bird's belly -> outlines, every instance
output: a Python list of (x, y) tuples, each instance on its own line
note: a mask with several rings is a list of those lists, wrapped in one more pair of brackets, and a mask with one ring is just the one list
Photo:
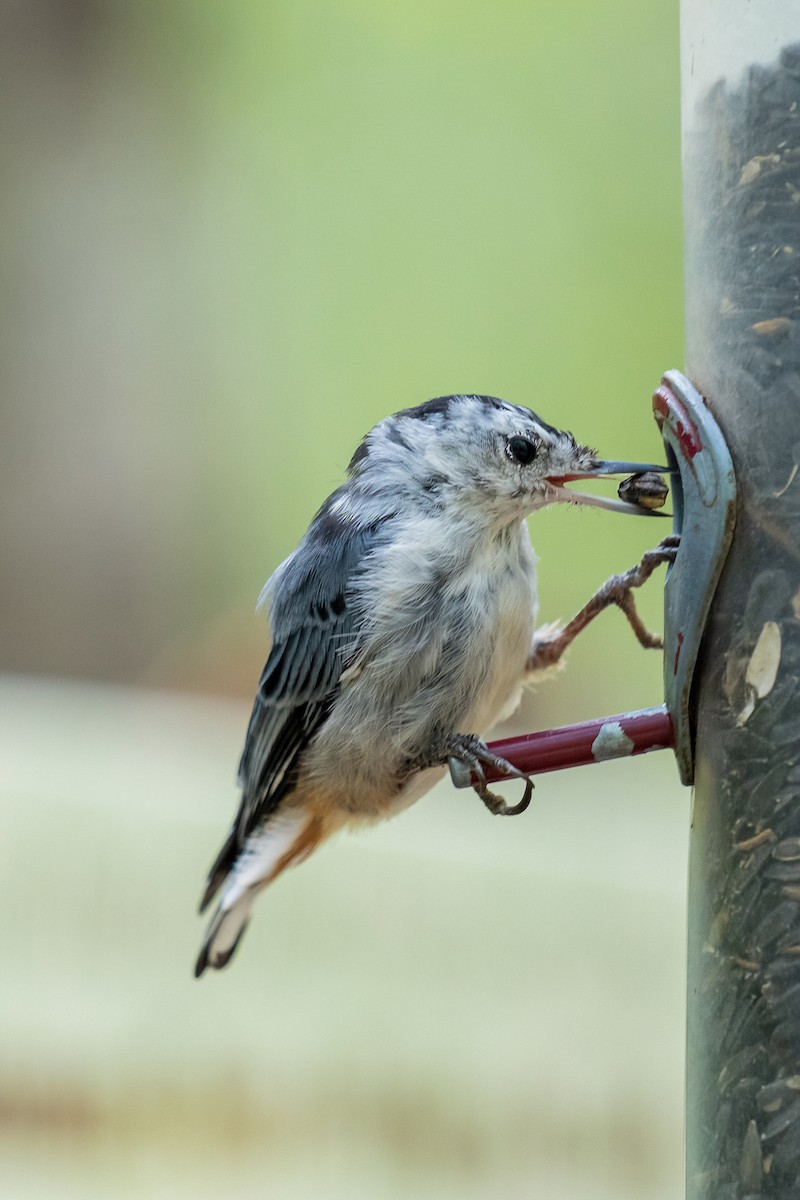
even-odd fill
[(519, 705), (522, 692), (522, 677), (526, 651), (520, 646), (529, 646), (530, 640), (513, 649), (522, 651), (512, 658), (504, 659), (498, 654), (496, 661), (490, 667), (485, 678), (483, 687), (478, 688), (471, 704), (458, 723), (462, 732), (475, 732), (483, 736), (499, 721), (511, 715)]
[(471, 705), (462, 718), (464, 731), (484, 734), (500, 719), (514, 711), (520, 699), (525, 666), (531, 643), (534, 625), (533, 598), (530, 586), (519, 585), (515, 588), (500, 591), (486, 607), (484, 620), (477, 633), (487, 650), (483, 662), (482, 678), (475, 681)]
[[(414, 739), (421, 748), (434, 731), (456, 734), (477, 734), (483, 736), (501, 719), (511, 714), (519, 704), (525, 665), (533, 632), (533, 608), (530, 589), (526, 589), (518, 603), (492, 617), (492, 606), (487, 607), (485, 627), (481, 632), (483, 637), (479, 668), (469, 655), (464, 660), (463, 681), (453, 681), (439, 705), (431, 703), (414, 734)], [(446, 775), (446, 768), (438, 767), (414, 773), (392, 800), (391, 811), (397, 812), (411, 805)], [(452, 702), (455, 696), (464, 696), (463, 702), (457, 707)]]
[(355, 817), (387, 815), (414, 802), (446, 773), (441, 767), (427, 767), (444, 741), (452, 734), (485, 734), (499, 718), (512, 711), (519, 699), (533, 631), (535, 595), (533, 578), (524, 570), (500, 570), (475, 580), (469, 590), (451, 597), (440, 607), (437, 623), (415, 654), (399, 655), (398, 640), (388, 641), (345, 681), (329, 720), (316, 738), (307, 762), (313, 774), (339, 797), (338, 803)]

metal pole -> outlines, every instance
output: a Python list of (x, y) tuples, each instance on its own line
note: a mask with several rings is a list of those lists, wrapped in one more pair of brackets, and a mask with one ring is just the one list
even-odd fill
[(739, 499), (733, 543), (711, 612), (696, 678), (696, 771), (689, 888), (687, 1095), (687, 1195), (690, 1200), (785, 1200), (800, 1197), (800, 411), (800, 29), (800, 4), (768, 0), (682, 0), (684, 185), (688, 375), (705, 396), (725, 435), (736, 471)]

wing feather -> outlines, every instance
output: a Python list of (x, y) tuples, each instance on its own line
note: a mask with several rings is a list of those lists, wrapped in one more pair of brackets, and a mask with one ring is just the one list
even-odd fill
[(272, 644), (260, 681), (239, 766), (238, 780), (243, 792), (240, 807), (230, 834), (210, 872), (202, 906), (210, 901), (252, 831), (276, 810), (285, 795), (295, 786), (299, 760), (306, 745), (327, 718), (342, 675), (358, 653), (359, 623), (353, 595), (353, 582), (366, 556), (379, 544), (388, 515), (363, 528), (346, 519), (336, 502), (344, 489), (339, 489), (320, 510), (296, 552), (277, 569), (261, 596), (270, 616)]

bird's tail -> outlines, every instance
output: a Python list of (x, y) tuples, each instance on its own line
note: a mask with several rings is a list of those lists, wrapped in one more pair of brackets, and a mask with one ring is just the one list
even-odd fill
[(250, 836), (233, 864), (224, 886), (221, 898), (208, 926), (195, 967), (195, 976), (199, 977), (208, 966), (219, 970), (226, 965), (234, 953), (246, 929), (256, 895), (288, 866), (303, 860), (319, 843), (323, 835), (322, 822), (306, 810), (297, 808), (277, 812), (259, 829)]

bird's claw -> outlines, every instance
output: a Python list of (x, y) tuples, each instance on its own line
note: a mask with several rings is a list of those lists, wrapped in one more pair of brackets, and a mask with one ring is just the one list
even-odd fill
[(534, 785), (532, 780), (528, 777), (524, 777), (525, 781), (525, 790), (522, 798), (516, 805), (509, 805), (503, 799), (484, 785), (476, 785), (474, 789), (490, 812), (494, 815), (512, 816), (521, 814), (530, 806)]
[(633, 589), (642, 586), (650, 577), (655, 569), (661, 565), (674, 563), (680, 544), (680, 535), (672, 534), (664, 538), (660, 544), (644, 554), (638, 565), (627, 571), (608, 580), (598, 594), (607, 603), (616, 604), (625, 615), (637, 639), (644, 648), (663, 649), (663, 640), (661, 636), (648, 631), (639, 617), (633, 594)]
[(669, 534), (657, 546), (644, 554), (637, 568), (632, 568), (634, 572), (644, 570), (646, 572), (641, 582), (645, 581), (656, 567), (662, 564), (670, 564), (674, 563), (680, 544), (680, 534)]
[[(476, 778), (472, 785), (473, 789), (491, 813), (506, 816), (519, 815), (527, 809), (531, 801), (534, 785), (530, 777), (503, 758), (492, 753), (483, 741), (475, 735), (458, 735), (450, 742), (448, 760), (460, 764), (465, 764)], [(489, 789), (485, 779), (484, 765), (492, 767), (507, 776), (525, 780), (525, 790), (522, 798), (516, 805), (510, 805), (500, 796)]]

